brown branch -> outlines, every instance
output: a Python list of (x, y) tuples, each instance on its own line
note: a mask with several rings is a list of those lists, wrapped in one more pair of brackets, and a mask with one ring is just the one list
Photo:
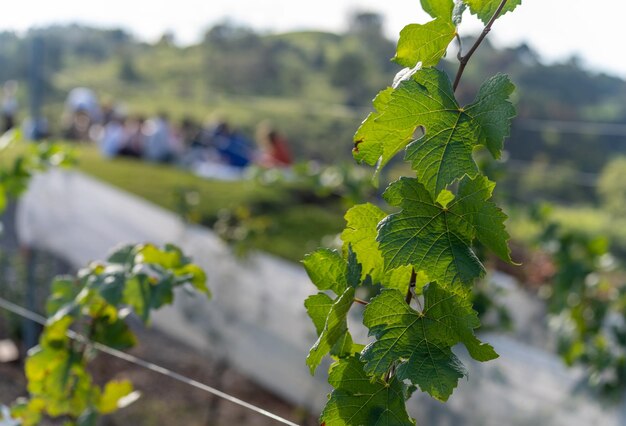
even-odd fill
[(460, 64), (454, 81), (453, 88), (454, 92), (456, 90), (460, 81), (461, 77), (468, 62), (471, 57), (488, 34), (490, 31), (492, 26), (495, 21), (499, 16), (507, 2), (507, 0), (502, 0), (500, 4), (494, 14), (489, 21), (476, 41), (469, 50), (466, 55), (461, 56), (459, 52), (459, 58)]
[(355, 297), (354, 300), (354, 302), (362, 305), (366, 306), (370, 303), (366, 301)]

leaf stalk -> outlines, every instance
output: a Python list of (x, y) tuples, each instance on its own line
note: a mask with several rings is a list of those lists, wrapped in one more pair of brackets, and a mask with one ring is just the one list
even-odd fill
[(475, 52), (484, 39), (488, 34), (490, 32), (491, 28), (495, 21), (499, 16), (507, 2), (507, 0), (502, 0), (494, 14), (489, 21), (483, 30), (478, 38), (467, 53), (468, 54), (462, 55), (461, 52), (461, 45), (460, 38), (457, 34), (457, 39), (459, 42), (459, 52), (457, 56), (459, 59), (459, 66), (453, 85), (453, 90), (456, 91), (462, 75), (469, 60)]

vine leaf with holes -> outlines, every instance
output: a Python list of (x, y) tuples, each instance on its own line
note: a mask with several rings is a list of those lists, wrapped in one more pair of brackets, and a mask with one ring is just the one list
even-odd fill
[[(358, 152), (353, 153), (356, 160), (377, 166), (378, 171), (400, 151), (406, 147), (406, 159), (410, 161), (421, 183), (434, 196), (447, 186), (465, 175), (475, 177), (478, 173), (478, 168), (472, 157), (473, 148), (485, 145), (496, 159), (501, 153), (503, 140), (509, 133), (510, 123), (515, 113), (515, 109), (508, 99), (514, 88), (507, 76), (499, 74), (484, 83), (474, 103), (461, 108), (455, 99), (449, 79), (444, 72), (433, 68), (425, 68), (408, 73), (395, 89), (389, 88), (380, 93), (374, 101), (376, 112), (370, 114), (356, 133), (355, 138), (362, 140)], [(414, 141), (414, 133), (421, 125), (425, 130), (425, 134)]]

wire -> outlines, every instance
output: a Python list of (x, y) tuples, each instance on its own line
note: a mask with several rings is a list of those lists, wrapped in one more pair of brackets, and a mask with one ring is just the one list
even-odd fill
[(580, 121), (567, 121), (544, 119), (519, 119), (514, 121), (513, 126), (523, 130), (538, 132), (547, 131), (552, 131), (558, 133), (581, 134), (588, 135), (611, 136), (626, 136), (626, 124), (620, 123), (611, 123)]
[[(546, 166), (552, 167), (552, 170), (558, 170), (571, 173), (572, 183), (582, 186), (594, 188), (598, 186), (598, 180), (600, 175), (596, 173), (581, 172), (574, 168), (564, 165), (560, 165), (552, 163), (547, 163)], [(531, 162), (511, 159), (506, 162), (507, 171), (518, 174), (536, 174), (538, 171), (532, 168), (537, 164)], [(548, 169), (543, 172), (547, 173)]]
[[(235, 404), (241, 406), (261, 415), (265, 416), (283, 424), (294, 426), (298, 426), (297, 424), (256, 406), (221, 391), (198, 381), (182, 375), (166, 368), (121, 351), (96, 342), (90, 342), (83, 336), (69, 329), (66, 335), (70, 338), (90, 345), (99, 351), (157, 373), (204, 391)], [(0, 307), (15, 314), (44, 326), (46, 325), (47, 319), (42, 316), (0, 297)]]

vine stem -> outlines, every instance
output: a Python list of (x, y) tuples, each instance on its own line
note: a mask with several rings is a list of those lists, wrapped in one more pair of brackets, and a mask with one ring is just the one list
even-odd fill
[(413, 267), (411, 274), (411, 276), (405, 299), (406, 303), (410, 305), (412, 298), (413, 295), (412, 288), (413, 290), (416, 284), (416, 280), (417, 276), (414, 268)]
[[(495, 21), (499, 16), (507, 2), (507, 0), (502, 0), (494, 14), (489, 21), (483, 30), (478, 38), (467, 53), (468, 54), (462, 55), (461, 54), (460, 50), (458, 55), (459, 61), (459, 66), (453, 85), (453, 91), (456, 91), (462, 75), (469, 60), (487, 35), (490, 31), (492, 26)], [(460, 38), (459, 36), (459, 47), (461, 50)]]
[(356, 298), (355, 296), (354, 301), (355, 302), (362, 305), (366, 306), (370, 303), (366, 301), (359, 298)]

